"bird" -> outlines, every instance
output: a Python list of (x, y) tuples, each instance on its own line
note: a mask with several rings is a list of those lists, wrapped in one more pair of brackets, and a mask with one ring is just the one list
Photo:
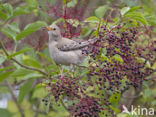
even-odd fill
[[(79, 65), (84, 62), (84, 61), (87, 56), (87, 55), (83, 53), (83, 49), (96, 42), (96, 40), (94, 39), (90, 39), (86, 41), (77, 41), (66, 38), (61, 35), (61, 31), (59, 27), (55, 24), (51, 24), (51, 25), (46, 27), (47, 32), (48, 30), (49, 40), (48, 44), (49, 52), (50, 56), (53, 61), (58, 65), (66, 65), (71, 67), (71, 70), (73, 65)], [(62, 69), (61, 72), (63, 72)]]

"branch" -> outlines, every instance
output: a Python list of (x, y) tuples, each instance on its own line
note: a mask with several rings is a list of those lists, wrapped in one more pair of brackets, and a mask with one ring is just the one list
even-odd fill
[[(47, 76), (49, 75), (45, 72), (39, 69), (33, 67), (27, 66), (21, 63), (14, 58), (11, 58), (11, 60), (15, 62), (22, 67), (28, 69), (35, 71), (37, 71), (46, 76)], [(2, 49), (6, 55), (6, 56), (10, 56), (9, 55), (6, 49), (1, 41), (0, 40), (0, 45), (2, 48)]]
[(6, 79), (6, 83), (10, 91), (12, 98), (16, 104), (18, 109), (19, 109), (19, 111), (21, 115), (21, 117), (25, 117), (24, 113), (21, 107), (18, 102), (16, 97), (13, 92), (13, 88), (9, 81), (7, 80)]

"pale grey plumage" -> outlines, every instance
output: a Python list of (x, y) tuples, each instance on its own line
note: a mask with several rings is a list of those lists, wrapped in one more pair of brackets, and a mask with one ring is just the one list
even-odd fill
[(48, 27), (47, 26), (49, 37), (49, 48), (50, 56), (55, 63), (58, 64), (69, 65), (74, 64), (78, 65), (82, 63), (86, 57), (87, 56), (82, 53), (82, 49), (90, 45), (90, 44), (95, 42), (94, 38), (87, 41), (81, 42), (77, 42), (73, 40), (71, 40), (67, 38), (63, 38), (61, 35), (61, 34), (60, 30), (58, 26), (54, 24), (53, 24)]

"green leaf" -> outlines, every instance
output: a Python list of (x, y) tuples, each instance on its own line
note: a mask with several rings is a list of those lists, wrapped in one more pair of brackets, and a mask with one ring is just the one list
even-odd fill
[(116, 114), (120, 113), (120, 110), (117, 108), (113, 106), (110, 106), (110, 107)]
[(95, 23), (99, 23), (100, 20), (96, 17), (94, 16), (90, 16), (92, 17), (88, 17), (87, 20), (86, 18), (84, 22)]
[(130, 7), (125, 7), (120, 10), (122, 11), (120, 11), (122, 16), (126, 14), (130, 9)]
[(36, 78), (34, 79), (39, 78), (43, 77), (43, 75), (39, 73), (37, 73), (33, 72), (35, 73), (30, 73), (24, 76), (23, 79), (24, 80), (33, 79)]
[(16, 39), (16, 33), (8, 28), (4, 28), (2, 27), (0, 31), (7, 36), (15, 41)]
[(18, 15), (22, 15), (30, 13), (30, 9), (29, 11), (28, 6), (19, 6), (18, 8), (17, 6), (13, 13), (13, 15), (14, 17)]
[(8, 56), (8, 60), (9, 59), (20, 54), (30, 51), (32, 48), (26, 48), (24, 49), (23, 49), (19, 51)]
[(23, 60), (23, 63), (26, 65), (32, 66), (38, 68), (42, 68), (42, 67), (38, 61), (28, 56), (24, 55), (22, 56)]
[(8, 16), (11, 16), (13, 13), (13, 8), (10, 4), (6, 3), (4, 4), (3, 5), (4, 9), (8, 12)]
[(95, 11), (95, 15), (99, 18), (105, 17), (104, 16), (108, 8), (108, 5), (105, 5), (103, 6), (98, 7)]
[(18, 40), (22, 39), (22, 38), (27, 36), (28, 35), (29, 35), (34, 32), (41, 28), (42, 27), (48, 25), (44, 22), (42, 21), (38, 21), (31, 24), (28, 24), (24, 29), (24, 30), (17, 35), (16, 38)]
[(2, 72), (6, 70), (14, 68), (14, 66), (10, 66), (6, 67), (0, 68), (0, 72)]
[(0, 66), (6, 59), (6, 57), (2, 55), (2, 57), (0, 54)]
[(15, 22), (14, 22), (8, 25), (11, 30), (15, 32), (18, 32), (19, 34), (20, 30), (17, 23)]
[(1, 82), (6, 78), (13, 72), (11, 71), (7, 71), (9, 72), (4, 72), (0, 73), (0, 82)]
[(0, 12), (0, 18), (4, 20), (8, 19), (7, 18), (7, 15), (1, 11)]
[(51, 101), (49, 100), (51, 100), (51, 96), (47, 98), (48, 102), (47, 105), (44, 105), (46, 113), (50, 112), (49, 111)]
[(156, 27), (156, 15), (155, 17), (150, 15), (151, 16), (147, 16), (145, 17), (148, 23), (153, 26)]
[(140, 22), (145, 25), (147, 25), (148, 24), (145, 18), (143, 17), (134, 17), (135, 20)]
[[(33, 93), (32, 98), (41, 98), (45, 97), (48, 93), (45, 88), (41, 87), (39, 88), (35, 88), (35, 91)], [(42, 95), (41, 96), (41, 94), (42, 94)]]
[(113, 59), (121, 63), (123, 63), (124, 62), (121, 56), (117, 54), (115, 55), (110, 59)]
[(37, 9), (38, 8), (38, 4), (36, 0), (26, 0), (29, 8), (31, 10)]
[(67, 7), (73, 7), (77, 4), (77, 0), (71, 0), (71, 1), (67, 3)]
[(121, 96), (121, 93), (117, 92), (114, 93), (116, 94), (111, 95), (109, 99), (109, 100), (112, 104), (113, 105), (115, 106), (115, 104), (116, 106)]
[(140, 22), (145, 25), (147, 24), (147, 22), (143, 15), (141, 13), (137, 12), (128, 12), (130, 13), (126, 13), (124, 16), (124, 17), (129, 18), (135, 19), (135, 20)]
[(24, 76), (33, 72), (32, 70), (24, 69), (25, 68), (21, 68), (16, 70), (11, 74), (9, 75), (12, 77), (22, 77), (23, 79)]
[(131, 9), (127, 12), (132, 12), (142, 8), (141, 6), (138, 6), (130, 8)]
[(20, 87), (20, 90), (18, 98), (18, 102), (21, 103), (26, 95), (28, 93), (32, 90), (32, 86), (34, 81), (33, 79), (30, 80), (25, 83), (25, 84)]

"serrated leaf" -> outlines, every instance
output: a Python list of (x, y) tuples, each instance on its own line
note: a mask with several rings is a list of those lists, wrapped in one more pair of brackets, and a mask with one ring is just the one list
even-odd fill
[(23, 49), (8, 56), (8, 60), (9, 59), (16, 56), (20, 54), (22, 54), (31, 50), (33, 48), (27, 48)]
[(9, 75), (12, 77), (24, 77), (24, 76), (33, 72), (32, 70), (24, 69), (25, 68), (21, 68), (16, 70), (11, 74)]
[(95, 23), (99, 23), (100, 20), (96, 17), (94, 16), (90, 16), (92, 17), (88, 17), (87, 20), (86, 18), (84, 22)]
[(16, 33), (8, 28), (1, 28), (1, 32), (15, 41), (16, 39)]
[(147, 25), (147, 21), (146, 20), (142, 14), (138, 12), (130, 12), (126, 14), (125, 13), (124, 17), (129, 18), (135, 19), (135, 20), (140, 22), (145, 25)]
[(24, 55), (22, 56), (23, 62), (26, 66), (27, 65), (39, 68), (43, 68), (42, 67), (38, 61), (28, 56)]
[(142, 24), (147, 25), (148, 24), (145, 18), (137, 17), (133, 18), (137, 21), (141, 22)]
[(120, 11), (122, 16), (126, 14), (130, 9), (130, 7), (125, 7), (120, 10), (122, 11)]
[(13, 71), (7, 71), (9, 72), (4, 72), (0, 73), (0, 82), (4, 81), (4, 79), (8, 77), (12, 72)]
[(41, 28), (42, 27), (48, 25), (44, 22), (42, 21), (38, 21), (27, 25), (22, 32), (21, 32), (16, 36), (16, 40), (18, 40), (22, 39), (22, 38), (27, 36), (28, 35), (29, 35), (34, 32)]
[(21, 103), (28, 92), (29, 93), (32, 89), (32, 87), (34, 80), (30, 79), (32, 80), (27, 81), (25, 84), (20, 87), (20, 90), (18, 98), (18, 102)]
[(104, 16), (108, 8), (108, 5), (105, 5), (103, 6), (98, 7), (95, 11), (95, 15), (99, 18), (105, 17)]
[(16, 32), (20, 32), (20, 30), (17, 23), (15, 22), (12, 23), (8, 25), (11, 30)]

